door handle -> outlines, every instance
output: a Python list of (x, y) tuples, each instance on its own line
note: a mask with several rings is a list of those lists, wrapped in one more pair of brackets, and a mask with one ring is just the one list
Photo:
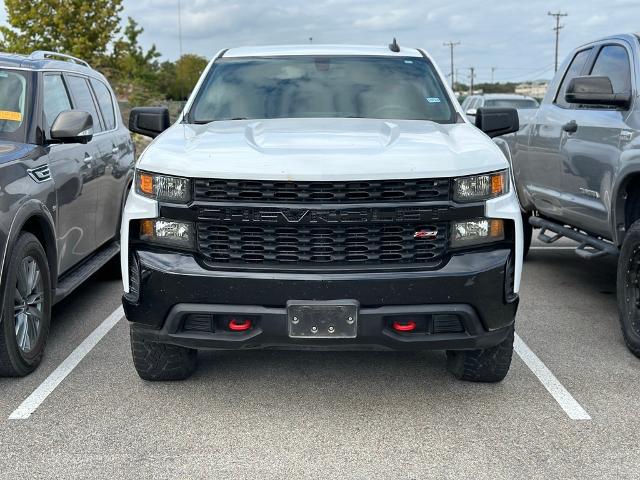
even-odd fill
[(113, 147), (111, 152), (113, 156), (114, 155), (117, 155), (119, 152), (119, 147)]
[(90, 165), (91, 165), (93, 161), (93, 157), (91, 155), (87, 154), (85, 154), (84, 161), (85, 164)]
[(571, 120), (571, 121), (563, 125), (562, 128), (565, 132), (571, 133), (575, 133), (578, 129), (578, 125), (575, 120)]

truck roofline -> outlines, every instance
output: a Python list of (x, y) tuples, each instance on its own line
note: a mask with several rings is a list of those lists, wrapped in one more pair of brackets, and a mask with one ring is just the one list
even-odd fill
[(381, 56), (418, 57), (422, 57), (421, 52), (415, 48), (403, 48), (402, 46), (398, 52), (391, 51), (388, 47), (373, 45), (348, 45), (326, 44), (303, 44), (300, 45), (247, 46), (235, 47), (225, 51), (223, 55), (224, 58), (249, 57), (289, 56), (300, 55), (315, 55), (319, 56), (326, 55), (331, 56), (346, 55)]

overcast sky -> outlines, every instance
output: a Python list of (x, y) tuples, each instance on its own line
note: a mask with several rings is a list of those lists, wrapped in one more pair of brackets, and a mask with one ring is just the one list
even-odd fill
[[(564, 57), (574, 46), (605, 35), (640, 30), (640, 0), (586, 0), (567, 2), (539, 0), (466, 1), (396, 0), (182, 0), (183, 52), (201, 54), (209, 59), (221, 48), (244, 45), (307, 43), (312, 36), (314, 43), (388, 44), (395, 35), (401, 45), (424, 47), (431, 53), (444, 71), (449, 72), (449, 49), (442, 44), (446, 41), (461, 41), (455, 52), (455, 61), (460, 81), (468, 81), (469, 67), (475, 66), (479, 82), (491, 79), (491, 67), (495, 67), (494, 78), (498, 81), (550, 78), (553, 73), (555, 19), (546, 15), (549, 10), (569, 13), (562, 21), (565, 26), (560, 32), (560, 58)], [(164, 58), (175, 59), (179, 56), (178, 27), (178, 0), (124, 0), (123, 23), (127, 16), (132, 16), (145, 30), (141, 41), (147, 48), (154, 42)], [(5, 15), (2, 7), (2, 23)]]

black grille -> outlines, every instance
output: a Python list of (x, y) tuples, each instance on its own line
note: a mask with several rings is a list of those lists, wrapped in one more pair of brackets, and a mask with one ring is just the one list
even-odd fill
[[(421, 264), (437, 262), (444, 254), (447, 241), (447, 223), (436, 223), (428, 225), (401, 224), (387, 225), (337, 225), (315, 226), (241, 225), (234, 224), (224, 225), (212, 222), (200, 221), (197, 228), (199, 249), (201, 254), (210, 261), (214, 263), (280, 265), (286, 264), (305, 265), (350, 265)], [(420, 230), (436, 232), (435, 238), (415, 238), (415, 233)]]
[(260, 181), (209, 179), (195, 179), (195, 199), (201, 201), (253, 201), (263, 203), (357, 203), (431, 201), (449, 201), (449, 179), (424, 179), (334, 182), (308, 182)]

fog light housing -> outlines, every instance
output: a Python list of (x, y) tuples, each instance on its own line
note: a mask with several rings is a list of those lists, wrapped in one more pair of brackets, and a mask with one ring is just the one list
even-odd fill
[(505, 236), (504, 221), (501, 219), (493, 219), (482, 218), (472, 220), (453, 222), (452, 227), (450, 245), (454, 248), (458, 248), (500, 241), (504, 240)]
[(188, 222), (164, 219), (148, 219), (140, 221), (140, 239), (148, 242), (186, 248), (193, 248), (194, 242), (194, 227), (192, 223)]

